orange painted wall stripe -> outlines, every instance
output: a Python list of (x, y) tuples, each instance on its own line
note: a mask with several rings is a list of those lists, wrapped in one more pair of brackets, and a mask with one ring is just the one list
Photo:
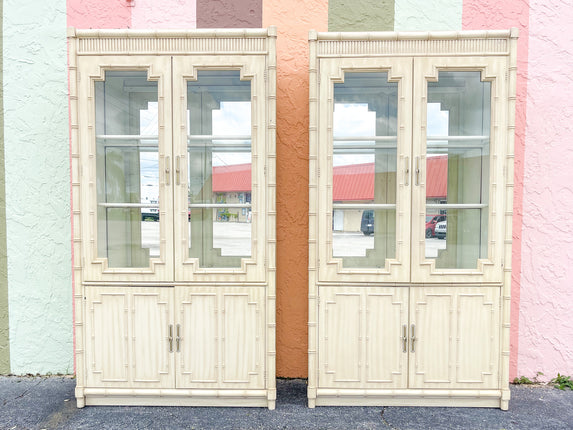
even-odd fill
[(277, 377), (306, 377), (308, 364), (307, 356), (308, 342), (308, 217), (309, 150), (308, 143), (309, 109), (308, 77), (309, 73), (308, 30), (328, 31), (328, 0), (307, 1), (303, 0), (263, 0), (263, 28), (274, 24), (278, 27), (277, 50), (277, 243), (277, 325), (276, 329)]

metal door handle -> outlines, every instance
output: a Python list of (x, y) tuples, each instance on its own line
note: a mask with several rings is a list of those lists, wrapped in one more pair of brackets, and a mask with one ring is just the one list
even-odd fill
[(169, 352), (173, 352), (173, 325), (169, 325), (169, 333), (168, 337), (169, 347)]
[(408, 339), (407, 332), (407, 325), (403, 325), (402, 336), (403, 347), (403, 351), (404, 353), (407, 352)]
[(176, 329), (176, 351), (179, 352), (180, 352), (181, 336), (180, 324), (177, 324)]
[(416, 157), (415, 176), (415, 185), (418, 186), (420, 185), (419, 179), (420, 169), (420, 162), (419, 157)]
[(176, 184), (179, 185), (180, 185), (180, 156), (176, 156), (176, 164), (175, 168), (176, 174)]
[(409, 184), (410, 166), (409, 161), (409, 157), (406, 157), (405, 160), (405, 185), (408, 186)]
[(411, 326), (411, 352), (415, 352), (415, 341), (417, 340), (415, 336), (415, 326), (413, 323)]
[(170, 171), (171, 173), (170, 166), (170, 158), (171, 157), (167, 156), (165, 158), (165, 181), (167, 186), (171, 185), (170, 184)]

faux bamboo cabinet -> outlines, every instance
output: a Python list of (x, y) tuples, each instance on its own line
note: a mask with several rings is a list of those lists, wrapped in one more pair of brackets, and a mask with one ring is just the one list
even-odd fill
[(393, 405), (509, 407), (509, 327), (516, 63), (516, 30), (504, 31), (408, 33), (310, 33), (309, 344), (308, 405)]
[(275, 408), (275, 172), (276, 30), (197, 30), (189, 31), (69, 30), (74, 246), (76, 363), (78, 408), (87, 405), (154, 405), (255, 406)]

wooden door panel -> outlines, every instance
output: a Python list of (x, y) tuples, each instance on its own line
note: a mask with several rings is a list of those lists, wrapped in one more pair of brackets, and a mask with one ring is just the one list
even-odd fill
[(404, 328), (407, 329), (408, 313), (408, 288), (377, 288), (367, 290), (366, 299), (366, 375), (365, 381), (368, 385), (375, 384), (386, 387), (404, 388), (407, 384), (408, 373), (407, 368), (407, 344), (405, 350), (402, 337)]
[(410, 308), (411, 320), (415, 335), (414, 349), (410, 348), (410, 388), (442, 388), (446, 389), (473, 388), (479, 389), (498, 388), (499, 358), (499, 287), (412, 287)]
[(86, 323), (86, 333), (88, 341), (86, 345), (87, 369), (87, 386), (100, 387), (160, 388), (167, 388), (173, 385), (172, 361), (167, 340), (168, 326), (171, 319), (171, 289), (122, 287), (86, 287), (86, 309), (88, 317)]
[(393, 287), (320, 287), (319, 326), (319, 379), (321, 387), (344, 388), (405, 388), (407, 384), (407, 353), (403, 352), (402, 333), (402, 326), (407, 324), (408, 312), (408, 289)]
[(262, 298), (259, 289), (255, 288), (245, 292), (226, 292), (222, 294), (223, 311), (222, 316), (223, 320), (222, 325), (223, 330), (222, 343), (222, 383), (226, 385), (237, 386), (262, 387), (264, 382), (262, 349), (264, 328), (260, 315)]
[(264, 388), (264, 328), (265, 314), (264, 309), (265, 289), (256, 287), (176, 287), (177, 293), (178, 310), (176, 324), (179, 328), (180, 338), (180, 350), (177, 354), (177, 388)]

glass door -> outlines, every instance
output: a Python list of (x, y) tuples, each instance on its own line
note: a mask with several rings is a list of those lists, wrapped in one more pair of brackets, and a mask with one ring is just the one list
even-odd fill
[[(264, 209), (256, 203), (263, 200), (265, 178), (258, 171), (264, 159), (258, 159), (258, 154), (264, 154), (264, 127), (259, 125), (261, 110), (265, 104), (254, 95), (264, 93), (264, 82), (260, 78), (262, 74), (250, 74), (252, 60), (244, 58), (233, 64), (243, 64), (234, 68), (215, 65), (212, 59), (203, 63), (197, 57), (191, 61), (186, 57), (174, 58), (175, 91), (182, 95), (174, 107), (177, 132), (175, 154), (175, 188), (176, 280), (224, 280), (227, 274), (232, 281), (264, 279), (264, 241), (257, 241), (256, 237), (264, 238)], [(264, 71), (264, 61), (257, 61), (254, 65)]]
[(495, 197), (503, 193), (495, 192), (495, 179), (503, 176), (498, 130), (502, 115), (503, 76), (496, 72), (496, 60), (481, 60), (471, 67), (471, 61), (456, 59), (415, 59), (415, 100), (414, 130), (419, 130), (414, 136), (414, 162), (413, 213), (418, 215), (413, 221), (413, 234), (418, 240), (413, 242), (413, 281), (450, 278), (459, 280), (502, 281), (500, 247), (495, 239), (502, 217), (503, 201)]
[(368, 279), (375, 282), (380, 280), (380, 274), (387, 281), (398, 281), (409, 276), (409, 257), (407, 244), (410, 236), (409, 221), (410, 192), (409, 169), (411, 145), (409, 137), (411, 110), (409, 101), (410, 93), (411, 59), (372, 59), (365, 68), (362, 61), (356, 59), (332, 60), (321, 60), (320, 74), (326, 84), (320, 86), (321, 97), (330, 102), (319, 114), (319, 146), (327, 147), (329, 151), (319, 151), (319, 164), (327, 167), (325, 175), (319, 175), (319, 188), (327, 200), (320, 203), (325, 208), (319, 210), (319, 260), (328, 262), (321, 266), (320, 280), (349, 280)]
[(113, 66), (98, 66), (92, 61), (80, 62), (80, 69), (90, 78), (80, 82), (80, 100), (88, 104), (78, 111), (83, 122), (89, 124), (81, 130), (82, 136), (90, 145), (88, 150), (82, 152), (82, 165), (90, 180), (82, 183), (82, 191), (91, 210), (82, 212), (87, 228), (89, 257), (86, 280), (131, 280), (154, 279), (168, 280), (173, 278), (170, 262), (172, 258), (172, 221), (169, 215), (172, 205), (172, 197), (170, 176), (171, 124), (165, 119), (170, 108), (170, 83), (169, 62), (162, 58), (142, 58), (124, 66), (115, 61)]

